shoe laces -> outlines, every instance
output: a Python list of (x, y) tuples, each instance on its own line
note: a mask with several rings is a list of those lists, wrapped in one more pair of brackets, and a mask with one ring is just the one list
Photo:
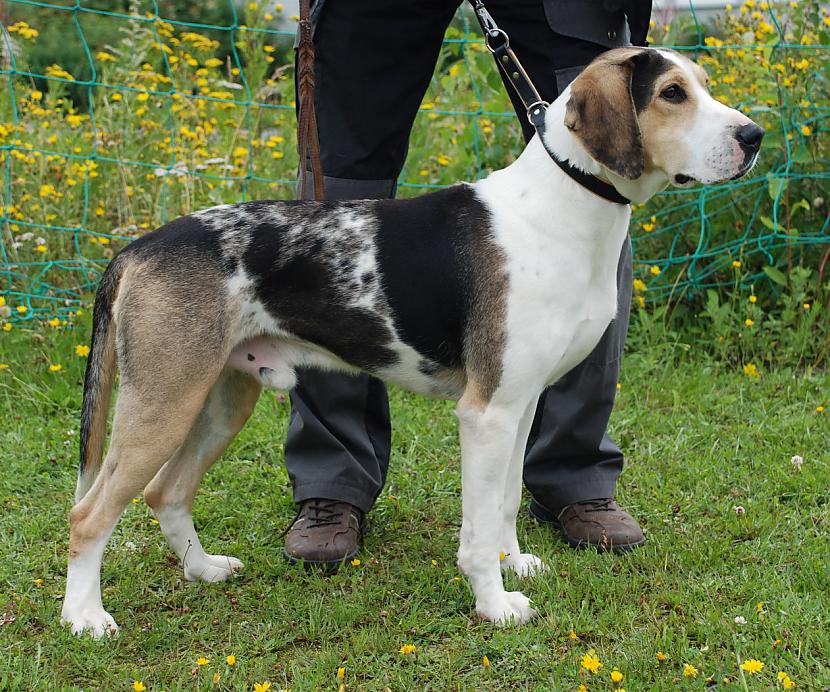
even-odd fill
[(611, 511), (615, 511), (615, 508), (611, 506), (614, 498), (604, 498), (602, 499), (590, 500), (578, 503), (579, 504), (585, 506), (585, 511), (588, 512)]
[(310, 503), (308, 507), (309, 520), (305, 528), (311, 529), (334, 525), (338, 524), (340, 519), (343, 515), (342, 509), (339, 511), (334, 510), (337, 506), (343, 504), (338, 501), (324, 500), (317, 500)]

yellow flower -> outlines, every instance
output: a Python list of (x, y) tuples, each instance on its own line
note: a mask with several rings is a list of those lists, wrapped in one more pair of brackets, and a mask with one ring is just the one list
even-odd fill
[(645, 232), (652, 232), (655, 228), (655, 224), (651, 223), (644, 223), (643, 222), (642, 227)]
[(751, 377), (759, 378), (761, 375), (756, 365), (752, 363), (748, 363), (743, 366), (744, 373), (748, 376)]
[(808, 311), (809, 310), (811, 306), (810, 303), (804, 303), (803, 306), (802, 306), (805, 311)]
[(587, 687), (583, 684), (580, 684), (578, 688), (577, 687), (577, 692), (588, 692), (588, 691)]
[(62, 366), (59, 364), (52, 364), (49, 368), (51, 372), (58, 372), (62, 370)]
[(356, 558), (352, 560), (350, 564), (355, 567), (359, 566), (361, 563), (360, 559)]
[(668, 656), (664, 653), (661, 651), (656, 652), (656, 657), (659, 662), (665, 662), (668, 658)]
[(34, 580), (35, 585), (40, 588), (41, 587), (43, 586), (44, 582), (45, 581), (41, 578), (38, 578)]
[(758, 660), (754, 659), (750, 659), (743, 662), (740, 666), (741, 669), (752, 674), (758, 673), (763, 669), (765, 664)]
[(794, 682), (786, 672), (781, 671), (777, 673), (777, 678), (781, 683), (784, 689), (789, 689), (796, 685)]
[(339, 667), (337, 671), (337, 680), (340, 681), (344, 680), (345, 674), (345, 667)]
[(812, 132), (811, 128), (807, 125), (803, 125), (800, 129), (801, 133), (805, 136), (809, 136), (813, 133)]
[(735, 260), (734, 259), (731, 266), (736, 269), (740, 268), (742, 265), (741, 261)]
[(3, 329), (4, 331), (9, 332), (11, 331), (13, 327), (11, 323), (7, 322), (5, 324), (4, 322)]
[(49, 326), (56, 327), (60, 326), (60, 318), (56, 317), (48, 321)]
[(142, 681), (134, 680), (132, 687), (134, 691), (135, 692), (145, 692), (146, 688)]
[(214, 57), (215, 58), (210, 58), (203, 63), (208, 67), (217, 67), (222, 65), (222, 60), (219, 59)]
[(103, 62), (112, 62), (116, 61), (116, 57), (110, 53), (103, 51), (101, 51), (96, 54), (97, 59)]
[(816, 412), (819, 413), (823, 413), (824, 411), (825, 410), (823, 405), (819, 405), (818, 407), (817, 405)]
[(9, 369), (9, 365), (4, 363), (0, 363), (0, 370), (7, 370)]
[(640, 295), (635, 295), (634, 298), (639, 308), (644, 308), (646, 303), (644, 297)]
[(683, 673), (684, 677), (696, 677), (698, 673), (698, 669), (692, 665), (687, 662), (684, 666)]
[(757, 302), (757, 296), (753, 295), (750, 295), (749, 298), (749, 302), (753, 304)]
[(745, 326), (747, 327), (751, 327), (754, 325), (754, 321), (751, 319), (747, 318), (745, 321)]
[(236, 662), (236, 659), (234, 655), (229, 655), (226, 657), (226, 661), (229, 666), (234, 666)]
[(266, 681), (262, 683), (254, 683), (254, 692), (268, 692), (271, 688), (271, 683)]
[(202, 666), (206, 665), (210, 662), (208, 658), (203, 657), (199, 657), (196, 661), (197, 666)]
[(650, 272), (652, 275), (657, 276), (661, 274), (662, 272), (660, 268), (656, 265), (655, 265), (651, 267)]
[(581, 658), (581, 666), (593, 673), (596, 673), (601, 668), (603, 664), (601, 664), (593, 649)]
[(568, 636), (569, 640), (574, 641), (578, 640), (579, 636), (577, 635), (573, 629), (572, 628), (569, 632)]
[(44, 253), (47, 251), (47, 247), (42, 244), (40, 244), (36, 246), (35, 250), (39, 253)]
[(489, 669), (490, 665), (490, 663), (489, 658), (485, 655), (484, 655), (482, 660), (482, 664), (485, 669)]
[(613, 683), (620, 683), (624, 677), (622, 673), (618, 669), (614, 668), (612, 671), (610, 676)]
[(2, 307), (6, 305), (6, 301), (4, 297), (2, 296), (0, 296), (0, 307)]
[(416, 647), (412, 644), (404, 644), (400, 647), (399, 652), (404, 656), (412, 654), (416, 651)]
[(220, 681), (220, 676), (219, 671), (215, 672), (213, 678), (213, 682), (214, 686), (217, 686)]
[(43, 94), (41, 91), (37, 90), (33, 90), (29, 95), (29, 97), (33, 100), (38, 101), (42, 100)]
[(647, 290), (647, 285), (640, 279), (638, 278), (633, 280), (633, 289), (637, 292), (643, 292)]

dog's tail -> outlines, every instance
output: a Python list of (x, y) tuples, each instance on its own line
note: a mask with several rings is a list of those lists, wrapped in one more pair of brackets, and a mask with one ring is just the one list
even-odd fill
[(112, 320), (112, 310), (123, 271), (121, 257), (117, 256), (105, 270), (94, 301), (92, 332), (90, 350), (86, 367), (80, 427), (80, 459), (78, 480), (76, 486), (75, 501), (79, 502), (93, 484), (101, 465), (110, 402), (116, 367), (115, 335)]

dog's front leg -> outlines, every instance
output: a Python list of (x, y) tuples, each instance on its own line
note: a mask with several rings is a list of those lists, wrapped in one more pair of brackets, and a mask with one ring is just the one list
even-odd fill
[(530, 606), (530, 600), (519, 592), (505, 592), (499, 566), (504, 519), (505, 485), (517, 435), (518, 423), (526, 406), (501, 405), (481, 401), (465, 393), (458, 405), (457, 412), (459, 418), (462, 455), (462, 524), (458, 557), (459, 568), (469, 578), (476, 600), (476, 609), (479, 615), (500, 625), (525, 623), (537, 614)]
[(511, 570), (523, 577), (531, 576), (549, 569), (541, 559), (530, 553), (522, 553), (518, 541), (516, 526), (518, 512), (521, 502), (523, 482), (522, 483), (524, 459), (528, 438), (538, 403), (538, 396), (527, 407), (519, 423), (517, 432), (506, 478), (502, 533), (502, 551), (506, 554), (501, 563), (502, 571)]

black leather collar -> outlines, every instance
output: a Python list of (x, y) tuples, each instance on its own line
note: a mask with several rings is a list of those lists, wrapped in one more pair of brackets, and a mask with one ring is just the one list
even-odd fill
[(544, 140), (545, 126), (544, 120), (547, 104), (542, 103), (535, 106), (529, 113), (530, 122), (535, 128), (543, 147), (550, 157), (559, 167), (562, 171), (581, 186), (602, 198), (618, 204), (629, 205), (631, 201), (618, 192), (612, 185), (600, 179), (577, 168), (568, 162), (560, 159), (547, 145)]

